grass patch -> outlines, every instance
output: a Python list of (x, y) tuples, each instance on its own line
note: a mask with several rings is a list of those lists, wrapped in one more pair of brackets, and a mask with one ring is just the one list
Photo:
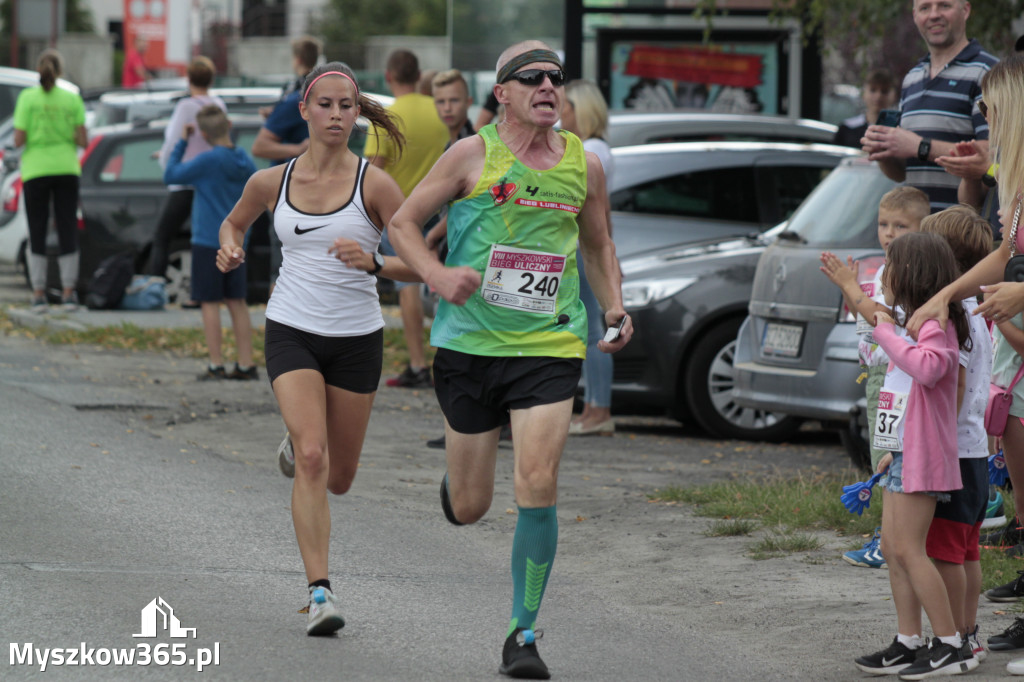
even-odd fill
[(822, 549), (823, 543), (820, 539), (804, 533), (798, 533), (784, 527), (769, 532), (764, 538), (750, 546), (750, 557), (756, 560), (761, 560), (779, 557), (801, 552), (812, 552)]
[(881, 523), (880, 493), (876, 487), (872, 505), (860, 516), (848, 512), (840, 500), (842, 486), (862, 479), (862, 475), (852, 470), (842, 474), (801, 474), (794, 478), (774, 477), (762, 480), (741, 480), (718, 483), (698, 488), (671, 487), (659, 490), (650, 496), (653, 501), (682, 502), (693, 505), (698, 515), (726, 520), (739, 519), (755, 519), (765, 526), (810, 530), (835, 530), (845, 535), (861, 535), (869, 533)]
[[(208, 356), (203, 330), (200, 322), (195, 327), (177, 328), (143, 328), (131, 323), (112, 326), (91, 328), (85, 331), (57, 330), (44, 327), (34, 328), (20, 327), (14, 324), (4, 312), (0, 309), (0, 334), (39, 339), (48, 343), (62, 345), (89, 344), (112, 350), (168, 352), (178, 356), (200, 358)], [(409, 357), (402, 329), (384, 328), (383, 371), (385, 375), (401, 372), (408, 362)], [(264, 364), (264, 327), (255, 327), (252, 334), (254, 359), (257, 364)], [(231, 327), (223, 328), (222, 346), (226, 362), (235, 360), (235, 338)], [(429, 345), (429, 330), (424, 331), (428, 362), (432, 362), (434, 351)]]
[(755, 521), (744, 519), (731, 519), (727, 520), (721, 520), (713, 522), (705, 532), (705, 536), (714, 537), (745, 536), (750, 535), (759, 528), (759, 524)]

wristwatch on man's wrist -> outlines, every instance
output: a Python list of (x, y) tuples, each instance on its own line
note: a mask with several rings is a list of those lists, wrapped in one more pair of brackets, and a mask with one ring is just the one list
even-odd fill
[(917, 152), (917, 158), (922, 161), (928, 161), (930, 152), (931, 151), (932, 141), (926, 138), (921, 139)]
[(369, 270), (368, 273), (374, 275), (380, 272), (384, 266), (385, 262), (382, 254), (378, 252), (374, 252), (373, 255), (374, 266), (373, 269)]

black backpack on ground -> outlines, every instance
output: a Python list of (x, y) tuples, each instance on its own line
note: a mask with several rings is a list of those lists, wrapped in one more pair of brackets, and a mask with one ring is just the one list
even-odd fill
[(85, 302), (89, 309), (116, 309), (122, 300), (134, 274), (134, 265), (135, 257), (133, 251), (125, 251), (108, 257), (101, 262), (94, 273), (87, 289)]

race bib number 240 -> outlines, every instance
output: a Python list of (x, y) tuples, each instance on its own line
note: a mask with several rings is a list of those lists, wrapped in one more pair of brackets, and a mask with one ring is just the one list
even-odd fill
[(486, 303), (512, 309), (540, 314), (553, 314), (556, 309), (557, 294), (564, 271), (567, 258), (562, 255), (524, 249), (505, 245), (493, 244), (491, 250), (481, 289), (481, 293)]

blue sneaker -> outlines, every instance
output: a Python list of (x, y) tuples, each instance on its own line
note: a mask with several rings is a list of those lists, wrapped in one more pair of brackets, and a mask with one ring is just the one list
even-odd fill
[(1004, 512), (1003, 503), (1003, 498), (999, 490), (994, 486), (990, 484), (989, 497), (986, 510), (986, 515), (981, 526), (983, 529), (1005, 525), (1007, 522)]
[(849, 551), (843, 554), (843, 559), (852, 565), (869, 568), (887, 568), (886, 562), (880, 551), (880, 539), (881, 533), (880, 528), (876, 528), (873, 537), (863, 545), (862, 549)]

